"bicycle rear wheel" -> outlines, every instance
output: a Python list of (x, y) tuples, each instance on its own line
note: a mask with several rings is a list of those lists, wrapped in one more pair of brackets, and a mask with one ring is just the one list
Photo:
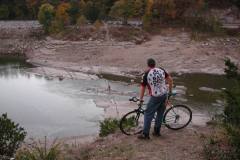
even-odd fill
[(142, 132), (144, 119), (142, 118), (144, 117), (142, 112), (141, 112), (137, 110), (133, 111), (132, 111), (123, 116), (121, 120), (120, 121), (120, 129), (124, 134), (129, 135), (134, 135), (138, 134)]
[(177, 105), (170, 108), (165, 112), (163, 122), (165, 123), (166, 127), (173, 130), (177, 130), (181, 129), (185, 127), (191, 122), (192, 118), (192, 112), (190, 108), (184, 105)]

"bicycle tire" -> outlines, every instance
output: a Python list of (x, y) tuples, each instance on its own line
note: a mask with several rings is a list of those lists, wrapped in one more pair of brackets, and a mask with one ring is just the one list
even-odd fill
[(126, 135), (134, 135), (138, 134), (142, 132), (142, 131), (143, 130), (138, 128), (141, 127), (139, 122), (140, 116), (143, 116), (143, 113), (142, 112), (138, 110), (133, 110), (135, 111), (132, 111), (124, 115), (121, 119), (119, 125), (121, 131)]
[[(173, 130), (179, 130), (184, 128), (191, 122), (192, 118), (192, 112), (190, 108), (184, 105), (176, 105), (168, 109), (167, 110), (164, 115), (163, 122), (164, 122), (166, 127)], [(174, 124), (170, 123), (169, 119), (166, 118), (169, 118), (169, 116), (172, 117), (176, 116), (175, 117), (175, 121), (174, 121), (176, 125), (177, 117), (179, 117), (177, 118), (183, 117), (188, 120), (185, 121), (187, 122), (185, 122), (181, 125), (177, 127), (174, 127)], [(185, 115), (176, 114), (175, 112), (178, 109), (184, 109), (187, 113), (189, 117), (185, 117), (184, 116)], [(172, 111), (173, 112), (177, 115), (170, 115)], [(173, 110), (175, 109), (175, 111)]]

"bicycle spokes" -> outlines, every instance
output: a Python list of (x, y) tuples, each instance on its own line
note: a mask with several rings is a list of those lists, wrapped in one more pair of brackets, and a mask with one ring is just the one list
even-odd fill
[(164, 121), (167, 127), (171, 129), (180, 129), (188, 125), (191, 120), (192, 116), (191, 110), (187, 107), (182, 105), (178, 105), (168, 109), (164, 117)]
[(132, 112), (131, 112), (126, 115), (121, 119), (120, 124), (120, 128), (122, 131), (123, 132), (128, 135), (132, 135), (140, 133), (142, 131), (143, 123), (143, 114), (139, 113), (141, 112), (134, 111)]

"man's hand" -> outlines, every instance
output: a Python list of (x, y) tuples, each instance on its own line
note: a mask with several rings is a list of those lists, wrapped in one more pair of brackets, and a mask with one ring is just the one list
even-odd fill
[(173, 93), (172, 92), (173, 84), (173, 80), (171, 76), (169, 75), (166, 79), (166, 80), (169, 85), (169, 94)]
[(145, 89), (146, 87), (145, 86), (141, 86), (140, 91), (140, 99), (139, 97), (140, 101), (144, 102), (143, 101), (144, 93), (145, 93)]
[(145, 100), (141, 100), (141, 98), (137, 103), (138, 105), (142, 105), (144, 101)]

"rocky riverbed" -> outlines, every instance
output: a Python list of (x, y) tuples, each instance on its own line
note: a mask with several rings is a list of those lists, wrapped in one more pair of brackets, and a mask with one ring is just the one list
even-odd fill
[[(217, 74), (224, 74), (224, 59), (229, 58), (239, 64), (240, 39), (237, 37), (211, 38), (201, 41), (195, 41), (191, 39), (190, 33), (173, 29), (168, 29), (164, 30), (163, 34), (152, 36), (150, 40), (141, 44), (137, 44), (129, 41), (122, 41), (120, 42), (111, 38), (108, 31), (104, 39), (99, 40), (90, 38), (85, 40), (75, 41), (54, 39), (50, 37), (44, 37), (41, 27), (37, 21), (1, 21), (0, 24), (1, 31), (0, 55), (12, 55), (16, 54), (25, 55), (30, 63), (32, 63), (40, 67), (44, 66), (45, 68), (36, 70), (36, 72), (44, 72), (44, 75), (48, 73), (47, 68), (52, 68), (69, 71), (85, 72), (94, 74), (109, 73), (120, 75), (138, 75), (144, 71), (146, 64), (146, 59), (150, 57), (155, 58), (160, 66), (166, 68), (169, 72), (186, 73), (191, 73), (195, 72)], [(103, 29), (108, 30), (108, 29), (105, 25)], [(60, 73), (56, 76), (62, 76)]]
[(158, 35), (151, 37), (151, 40), (142, 44), (138, 45), (131, 42), (103, 41), (68, 41), (56, 40), (49, 37), (44, 41), (42, 46), (34, 50), (29, 54), (27, 56), (30, 62), (39, 66), (47, 66), (66, 70), (70, 70), (92, 73), (109, 73), (121, 75), (138, 75), (143, 72), (146, 66), (146, 59), (150, 57), (156, 59), (159, 65), (165, 68), (170, 72), (185, 73), (192, 73), (196, 72), (200, 73), (223, 74), (224, 72), (224, 59), (228, 58), (239, 64), (240, 59), (239, 46), (240, 42), (238, 38), (233, 37), (225, 38), (214, 38), (203, 41), (195, 41), (191, 40), (189, 33), (183, 32), (177, 32), (173, 30), (166, 35)]

